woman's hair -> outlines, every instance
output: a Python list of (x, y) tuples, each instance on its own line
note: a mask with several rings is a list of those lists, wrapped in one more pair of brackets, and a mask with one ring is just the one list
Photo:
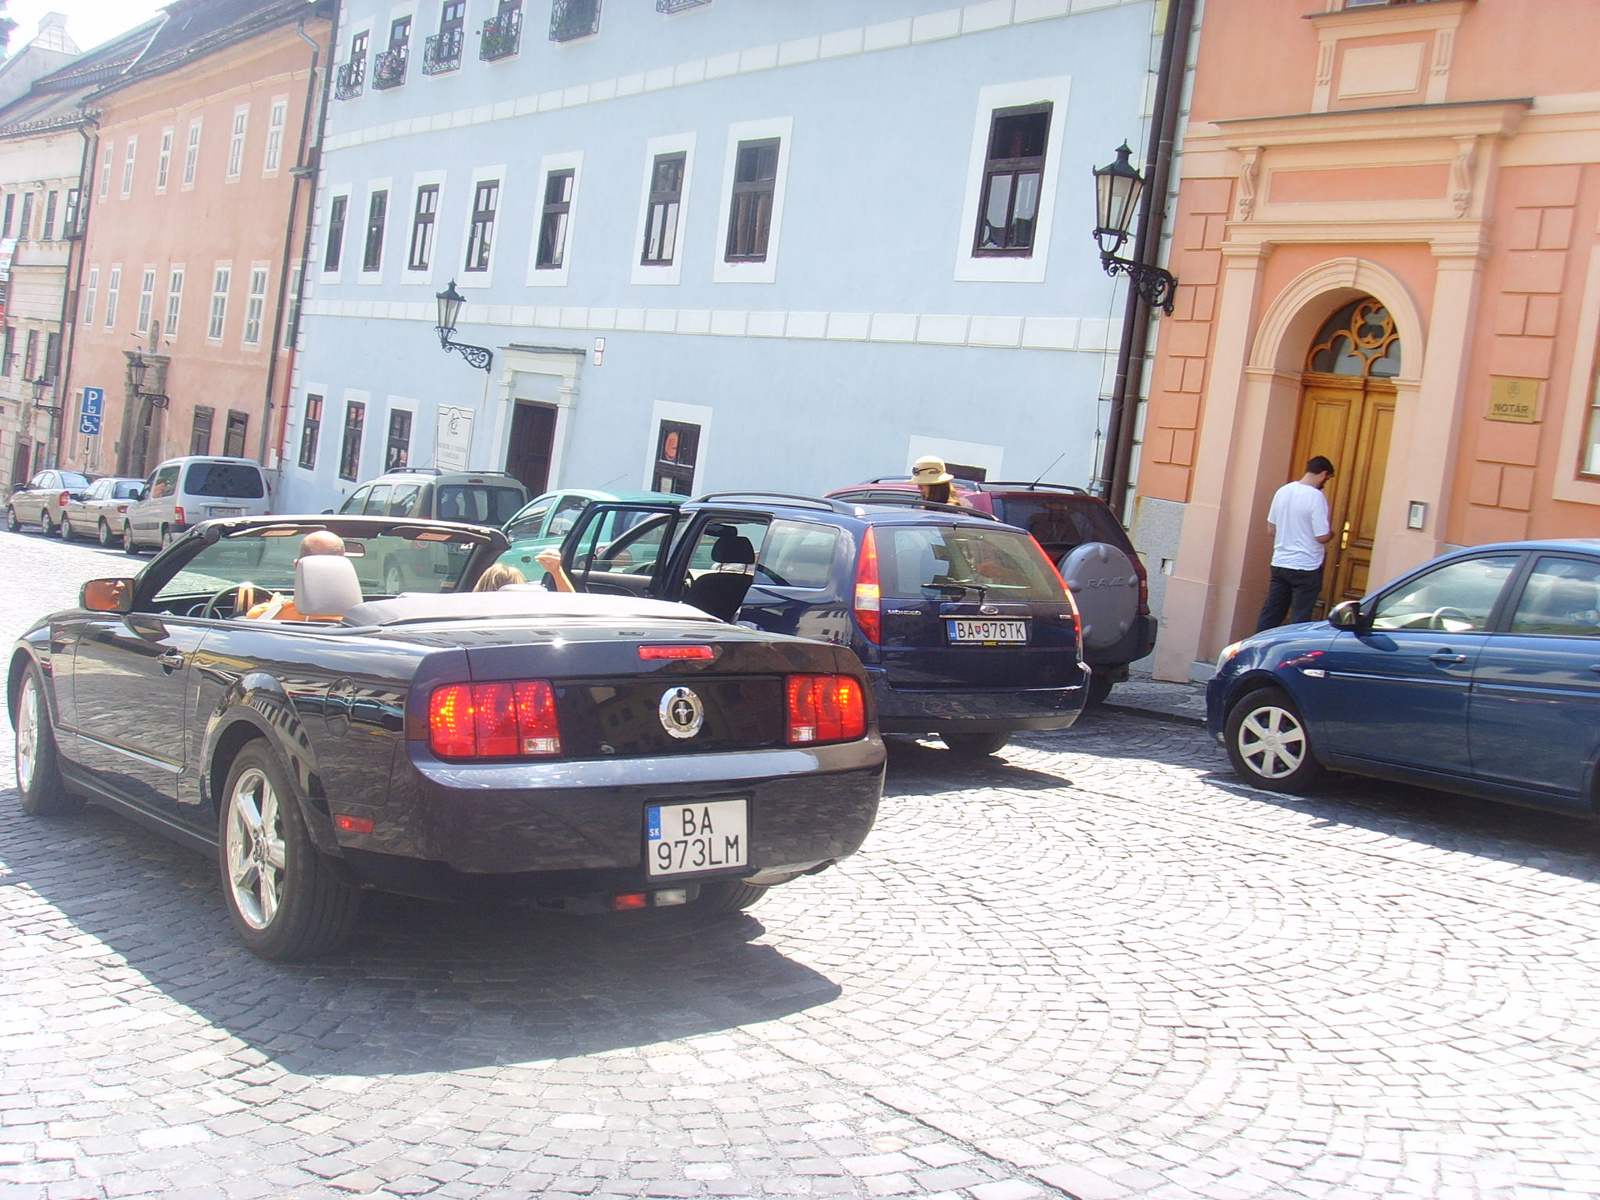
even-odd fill
[(479, 592), (494, 591), (511, 584), (526, 583), (525, 577), (517, 568), (501, 563), (495, 563), (485, 570), (472, 589)]
[(955, 502), (956, 498), (954, 494), (952, 483), (947, 482), (942, 484), (920, 485), (924, 493), (924, 498), (933, 502), (950, 504)]

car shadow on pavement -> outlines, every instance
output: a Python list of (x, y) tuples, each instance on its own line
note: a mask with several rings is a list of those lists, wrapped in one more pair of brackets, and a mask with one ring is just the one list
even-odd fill
[[(448, 905), (385, 895), (368, 896), (355, 941), (345, 954), (309, 963), (277, 965), (256, 959), (240, 945), (226, 918), (212, 862), (93, 805), (72, 820), (38, 821), (20, 816), (14, 792), (0, 793), (0, 887), (27, 887), (62, 914), (70, 928), (32, 918), (28, 936), (54, 939), (77, 960), (100, 957), (114, 970), (125, 964), (170, 997), (290, 1071), (306, 1075), (442, 1072), (637, 1047), (783, 1017), (834, 1000), (841, 991), (833, 981), (758, 940), (766, 930), (752, 915), (698, 917), (685, 908), (579, 918), (544, 912), (522, 903)], [(105, 946), (97, 955), (87, 937)]]
[(1042, 791), (1072, 787), (1072, 781), (1066, 777), (1014, 764), (999, 756), (962, 756), (933, 741), (924, 742), (896, 736), (884, 738), (888, 753), (884, 795), (895, 796), (908, 794), (933, 795), (991, 787), (1022, 791)]

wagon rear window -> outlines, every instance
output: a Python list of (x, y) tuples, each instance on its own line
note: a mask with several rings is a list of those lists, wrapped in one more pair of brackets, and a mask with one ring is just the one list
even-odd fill
[(194, 463), (187, 468), (183, 490), (188, 495), (238, 499), (259, 499), (265, 495), (264, 480), (261, 471), (253, 465), (234, 463)]
[(1063, 601), (1064, 588), (1032, 538), (1007, 530), (917, 525), (897, 527), (879, 527), (876, 532), (883, 597), (926, 600), (946, 596), (952, 599), (974, 598), (1037, 601)]

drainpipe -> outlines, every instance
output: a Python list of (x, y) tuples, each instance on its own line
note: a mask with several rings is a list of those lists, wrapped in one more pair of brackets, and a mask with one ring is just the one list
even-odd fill
[[(72, 357), (76, 336), (76, 300), (80, 293), (86, 253), (79, 253), (77, 248), (85, 245), (89, 210), (91, 206), (98, 141), (97, 119), (84, 112), (84, 120), (77, 128), (84, 142), (80, 166), (79, 202), (73, 238), (69, 243), (69, 257), (63, 277), (63, 292), (59, 323), (60, 331), (57, 389), (54, 398), (62, 412), (57, 434), (56, 460), (59, 465), (67, 438), (68, 414), (65, 398), (71, 394), (70, 384)], [(103, 409), (101, 438), (106, 436)], [(74, 254), (78, 257), (74, 274)]]
[[(290, 173), (294, 183), (285, 230), (277, 303), (273, 326), (274, 345), (269, 364), (258, 460), (266, 465), (269, 449), (277, 448), (279, 470), (283, 459), (283, 444), (286, 433), (289, 388), (291, 384), (298, 337), (291, 339), (287, 347), (280, 347), (289, 300), (288, 290), (300, 197), (303, 185), (309, 185), (309, 193), (314, 201), (318, 163), (320, 159), (320, 137), (314, 136), (325, 126), (338, 26), (339, 6), (334, 0), (330, 16), (329, 41), (321, 98), (317, 102), (318, 68), (323, 48), (305, 33), (305, 17), (299, 18), (295, 34), (312, 49), (296, 162)], [(302, 271), (295, 295), (296, 326), (300, 323), (312, 230), (309, 211), (303, 230), (301, 252)], [(282, 403), (275, 403), (279, 357), (285, 360)]]
[[(1168, 191), (1196, 0), (1168, 0), (1167, 21), (1163, 38), (1144, 175), (1146, 183), (1132, 254), (1133, 261), (1155, 265), (1166, 228)], [(1121, 519), (1125, 514), (1151, 311), (1130, 285), (1127, 295), (1107, 432), (1107, 453), (1100, 484), (1108, 503)]]

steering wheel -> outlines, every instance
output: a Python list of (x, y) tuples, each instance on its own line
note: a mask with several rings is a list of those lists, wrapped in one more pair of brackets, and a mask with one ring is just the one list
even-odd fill
[(231, 585), (220, 590), (205, 603), (199, 615), (205, 618), (216, 619), (221, 616), (220, 608), (225, 601), (232, 600), (232, 610), (230, 616), (238, 617), (246, 614), (253, 605), (258, 602), (257, 595), (263, 591), (247, 581), (236, 585)]
[(1445, 606), (1435, 609), (1429, 616), (1428, 627), (1433, 629), (1454, 632), (1459, 632), (1463, 630), (1453, 630), (1443, 622), (1447, 618), (1457, 619), (1465, 623), (1466, 629), (1471, 629), (1473, 625), (1472, 618), (1457, 608)]

